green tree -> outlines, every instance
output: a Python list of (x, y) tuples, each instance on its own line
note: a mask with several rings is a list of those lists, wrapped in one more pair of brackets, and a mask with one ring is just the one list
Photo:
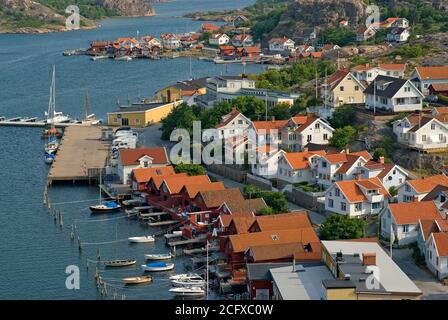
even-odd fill
[(199, 110), (195, 107), (189, 107), (186, 103), (182, 103), (174, 108), (173, 109), (168, 116), (161, 120), (162, 125), (160, 129), (162, 132), (161, 139), (165, 140), (169, 140), (172, 131), (178, 128), (183, 128), (189, 131), (191, 136), (192, 132), (193, 122), (199, 120), (198, 116)]
[(324, 240), (354, 239), (365, 237), (366, 229), (368, 224), (362, 219), (353, 219), (348, 217), (344, 215), (335, 214), (330, 217), (326, 219), (319, 229), (321, 239)]
[(263, 198), (268, 207), (272, 209), (273, 214), (285, 213), (289, 211), (287, 206), (287, 202), (286, 198), (283, 193), (264, 190), (260, 189), (253, 185), (245, 185), (243, 192), (245, 199), (258, 198)]
[(294, 104), (291, 106), (290, 111), (290, 116), (294, 116), (300, 114), (306, 114), (307, 105), (308, 99), (307, 95), (304, 94), (299, 97), (299, 98), (295, 100)]
[(398, 191), (396, 187), (395, 186), (391, 186), (388, 191), (389, 191), (389, 194), (393, 197), (394, 197), (398, 195)]
[(269, 117), (273, 117), (277, 120), (285, 120), (290, 118), (290, 110), (291, 106), (289, 104), (285, 103), (279, 103), (271, 108), (268, 113)]
[(383, 148), (376, 148), (374, 151), (373, 155), (373, 159), (374, 161), (378, 161), (380, 158), (381, 157), (387, 157), (387, 153), (385, 149)]
[(351, 126), (344, 126), (346, 127), (336, 129), (333, 134), (332, 138), (330, 140), (331, 145), (335, 147), (340, 149), (344, 148), (349, 145), (354, 139), (356, 134), (356, 130)]
[(270, 215), (274, 214), (273, 209), (270, 207), (267, 207), (263, 208), (258, 212), (262, 215)]
[(349, 125), (353, 124), (355, 121), (355, 113), (352, 107), (348, 106), (342, 106), (337, 108), (336, 109), (332, 116), (329, 120), (329, 122), (333, 128), (342, 128)]
[(175, 166), (175, 172), (178, 173), (187, 173), (189, 177), (190, 176), (204, 175), (207, 173), (206, 172), (203, 166), (199, 164), (187, 164), (181, 163)]

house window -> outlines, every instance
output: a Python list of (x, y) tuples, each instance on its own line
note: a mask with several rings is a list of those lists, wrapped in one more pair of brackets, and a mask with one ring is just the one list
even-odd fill
[(355, 91), (359, 91), (359, 87), (357, 84), (354, 88)]
[(336, 197), (340, 197), (340, 190), (336, 188), (335, 191), (335, 195)]
[(148, 168), (149, 166), (149, 162), (148, 161), (144, 161), (143, 163), (143, 167)]
[(411, 196), (406, 195), (403, 197), (403, 201), (406, 202), (412, 202), (413, 197)]
[(341, 206), (340, 207), (342, 211), (346, 211), (346, 203), (345, 202), (341, 202)]
[(327, 167), (327, 164), (324, 160), (322, 163), (322, 167), (325, 168)]
[(355, 203), (355, 211), (361, 211), (362, 209), (362, 202), (358, 202), (360, 203)]
[(375, 202), (377, 203), (372, 203), (372, 209), (377, 209), (381, 208), (381, 203), (379, 202)]
[(315, 125), (315, 129), (319, 129), (320, 127), (320, 123), (316, 123)]
[(327, 141), (328, 139), (328, 134), (323, 134), (323, 140)]
[(406, 192), (411, 192), (411, 188), (407, 183), (405, 188)]
[(341, 86), (340, 89), (341, 92), (345, 91), (344, 90), (344, 86)]
[(307, 142), (313, 141), (312, 140), (312, 135), (307, 135)]
[(334, 204), (334, 203), (333, 199), (329, 199), (328, 202), (328, 206), (329, 208), (333, 208)]
[(238, 120), (238, 124), (243, 124), (243, 120)]
[(403, 225), (402, 228), (403, 233), (407, 233), (409, 230), (409, 225)]
[(426, 142), (426, 135), (422, 135), (422, 141), (425, 142)]
[(436, 126), (435, 128), (435, 123), (432, 123), (431, 126), (431, 130), (435, 130)]

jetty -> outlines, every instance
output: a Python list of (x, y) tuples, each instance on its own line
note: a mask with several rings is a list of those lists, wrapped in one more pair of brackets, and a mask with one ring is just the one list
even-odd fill
[[(0, 126), (24, 127), (45, 127), (47, 124), (46, 120), (42, 120), (35, 117), (16, 117), (10, 118), (0, 117)], [(92, 126), (94, 123), (67, 122), (66, 122), (64, 123), (55, 123), (55, 128), (64, 128), (74, 126)]]
[(105, 168), (109, 153), (110, 143), (101, 140), (102, 134), (102, 128), (94, 126), (71, 126), (66, 128), (55, 160), (52, 164), (48, 177), (48, 183), (51, 184), (54, 182), (67, 182), (71, 181), (74, 183), (82, 181), (98, 180), (99, 172)]

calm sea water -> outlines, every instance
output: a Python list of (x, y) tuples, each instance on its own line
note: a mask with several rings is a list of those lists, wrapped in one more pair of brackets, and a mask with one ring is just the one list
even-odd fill
[[(70, 225), (76, 225), (77, 235), (86, 243), (114, 241), (117, 227), (118, 239), (154, 233), (160, 229), (151, 229), (133, 220), (119, 218), (120, 214), (103, 217), (91, 217), (87, 207), (96, 201), (99, 192), (95, 186), (56, 185), (49, 190), (52, 203), (59, 203), (89, 200), (93, 201), (57, 205), (63, 214), (64, 228), (60, 230), (41, 202), (48, 169), (42, 158), (43, 142), (40, 138), (40, 129), (30, 128), (0, 128), (0, 259), (0, 299), (97, 299), (104, 298), (97, 292), (94, 280), (94, 264), (87, 268), (87, 259), (95, 259), (98, 248), (102, 258), (135, 257), (138, 261), (136, 268), (106, 271), (102, 274), (110, 285), (117, 287), (117, 297), (121, 298), (124, 293), (128, 299), (171, 299), (167, 274), (155, 274), (153, 283), (148, 286), (123, 289), (119, 280), (124, 276), (139, 275), (144, 253), (162, 253), (168, 250), (161, 237), (153, 244), (130, 245), (126, 242), (104, 245), (85, 245), (80, 255), (76, 242), (70, 241)], [(181, 32), (198, 29), (201, 23), (178, 17), (188, 12), (244, 7), (254, 0), (178, 0), (174, 2), (155, 5), (158, 15), (154, 17), (127, 19), (112, 19), (103, 21), (102, 28), (94, 30), (38, 35), (0, 35), (0, 116), (42, 116), (47, 107), (52, 64), (57, 67), (57, 109), (78, 118), (82, 113), (83, 94), (88, 89), (90, 93), (91, 110), (103, 119), (107, 112), (115, 109), (117, 101), (135, 100), (139, 97), (151, 96), (158, 88), (189, 77), (189, 59), (152, 60), (137, 60), (125, 63), (106, 60), (93, 62), (84, 56), (62, 57), (63, 50), (87, 47), (92, 40), (113, 39), (120, 36), (130, 36), (149, 33), (157, 36), (165, 32)], [(193, 59), (193, 77), (223, 74), (227, 71), (223, 66)], [(67, 290), (65, 286), (65, 268), (70, 265), (78, 265), (81, 272), (81, 290)], [(227, 72), (231, 73), (242, 73), (242, 65), (228, 65)], [(175, 272), (182, 272), (184, 259), (179, 257), (174, 260), (176, 265)], [(262, 66), (247, 66), (247, 72), (261, 71)], [(107, 299), (112, 297), (113, 288), (109, 286)], [(117, 220), (93, 221), (117, 216)]]

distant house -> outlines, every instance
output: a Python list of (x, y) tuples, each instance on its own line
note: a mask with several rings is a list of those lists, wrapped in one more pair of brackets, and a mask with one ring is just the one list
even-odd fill
[(335, 50), (337, 50), (341, 49), (341, 47), (337, 45), (331, 44), (324, 44), (322, 48), (322, 52), (327, 52)]
[(317, 158), (326, 152), (322, 150), (320, 151), (287, 152), (281, 154), (278, 163), (277, 179), (281, 180), (287, 184), (292, 184), (302, 182), (306, 182), (313, 183), (315, 179), (317, 163)]
[(331, 75), (325, 82), (321, 91), (322, 98), (326, 99), (326, 105), (330, 106), (335, 108), (343, 105), (352, 104), (362, 104), (365, 100), (363, 92), (366, 86), (360, 81), (351, 73), (347, 70), (339, 70)]
[(249, 19), (246, 16), (242, 15), (237, 15), (232, 18), (232, 25), (239, 27), (242, 26), (247, 25), (245, 24), (249, 23)]
[(379, 75), (388, 76), (398, 78), (404, 78), (404, 73), (406, 69), (406, 64), (380, 64), (376, 67), (369, 64), (359, 65), (354, 67), (350, 70), (355, 76), (358, 80), (363, 81), (370, 83)]
[(162, 46), (167, 49), (176, 49), (182, 46), (181, 39), (182, 38), (178, 35), (167, 33), (161, 35)]
[(253, 121), (251, 127), (255, 132), (257, 141), (259, 145), (267, 144), (266, 145), (270, 144), (274, 146), (276, 145), (280, 145), (282, 137), (282, 131), (283, 127), (287, 124), (288, 120), (271, 120), (269, 121)]
[(217, 33), (219, 34), (212, 34), (209, 38), (209, 44), (219, 46), (229, 43), (230, 39), (226, 34), (221, 34)]
[(201, 25), (201, 28), (202, 32), (211, 33), (216, 32), (220, 30), (220, 27), (210, 23), (205, 23)]
[(143, 36), (140, 38), (140, 42), (143, 48), (144, 47), (151, 48), (155, 46), (160, 47), (162, 47), (162, 42), (158, 39), (150, 35), (145, 35), (147, 36)]
[(348, 27), (349, 25), (349, 21), (347, 20), (342, 20), (339, 22), (339, 26), (342, 27)]
[(226, 45), (224, 46), (220, 46), (218, 51), (220, 56), (223, 57), (231, 57), (235, 55), (236, 53), (236, 48), (233, 46)]
[(233, 108), (230, 113), (223, 116), (221, 122), (214, 127), (220, 131), (219, 133), (220, 137), (228, 138), (233, 137), (237, 135), (240, 136), (244, 136), (251, 124), (251, 120), (245, 116), (235, 108)]
[(253, 38), (251, 35), (245, 34), (238, 34), (234, 36), (233, 36), (231, 40), (232, 45), (236, 47), (247, 47), (252, 46), (254, 45)]
[(410, 32), (408, 28), (402, 28), (396, 27), (398, 28), (392, 28), (386, 37), (388, 41), (393, 42), (405, 42), (409, 39), (410, 35)]
[(405, 18), (393, 17), (389, 17), (391, 18), (387, 18), (385, 21), (381, 22), (380, 26), (383, 28), (409, 28), (410, 26), (409, 21)]
[(433, 201), (421, 201), (423, 202), (400, 203), (389, 203), (385, 211), (381, 213), (380, 219), (381, 223), (381, 236), (390, 240), (391, 230), (394, 232), (394, 236), (399, 245), (406, 245), (416, 241), (418, 236), (420, 220), (431, 220), (442, 219), (437, 207), (436, 206)]
[(251, 46), (247, 47), (241, 47), (236, 49), (237, 56), (244, 58), (244, 57), (248, 58), (252, 58), (259, 57), (261, 52), (261, 49), (255, 46)]
[(309, 53), (314, 52), (316, 51), (314, 46), (309, 45), (305, 44), (306, 45), (301, 45), (297, 46), (296, 50), (297, 54), (305, 53)]
[(448, 177), (444, 175), (436, 175), (418, 179), (408, 180), (402, 185), (398, 188), (398, 195), (397, 197), (399, 202), (410, 202), (421, 201), (429, 193), (435, 188), (440, 185), (444, 186), (448, 186)]
[(423, 109), (422, 102), (424, 96), (415, 86), (410, 80), (402, 79), (380, 75), (375, 78), (375, 81), (370, 84), (364, 91), (366, 102), (365, 108), (371, 110), (380, 110), (390, 112), (411, 112)]
[(269, 42), (269, 50), (272, 52), (282, 52), (289, 51), (293, 50), (295, 46), (295, 42), (293, 40), (286, 37), (282, 37), (278, 38), (272, 38)]
[(376, 28), (371, 26), (367, 27), (363, 25), (357, 29), (356, 36), (356, 41), (361, 42), (365, 41), (375, 36), (376, 32), (377, 32)]
[(448, 84), (448, 66), (430, 66), (426, 67), (416, 67), (412, 73), (410, 77), (411, 80), (423, 94), (428, 95), (429, 93), (429, 86), (432, 84)]
[(158, 167), (145, 168), (147, 167), (133, 169), (130, 178), (130, 182), (132, 190), (142, 192), (148, 190), (146, 185), (149, 180), (154, 176), (163, 177), (174, 174), (174, 168), (171, 166), (162, 166)]
[(163, 147), (157, 147), (155, 148), (146, 148), (128, 149), (124, 149), (120, 150), (117, 170), (121, 180), (123, 184), (129, 184), (132, 170), (139, 168), (166, 167), (165, 166), (169, 165), (169, 161), (166, 149)]
[(407, 180), (409, 179), (410, 175), (407, 171), (400, 166), (392, 163), (384, 163), (384, 157), (380, 157), (378, 161), (369, 160), (363, 167), (358, 169), (361, 174), (361, 178), (365, 178), (378, 177), (381, 181), (385, 188), (388, 190), (392, 187), (398, 188), (400, 186)]
[(363, 179), (340, 181), (335, 182), (326, 192), (325, 197), (325, 209), (328, 211), (352, 217), (358, 217), (367, 216), (380, 213), (386, 205), (390, 195), (378, 178), (371, 178), (369, 179)]

